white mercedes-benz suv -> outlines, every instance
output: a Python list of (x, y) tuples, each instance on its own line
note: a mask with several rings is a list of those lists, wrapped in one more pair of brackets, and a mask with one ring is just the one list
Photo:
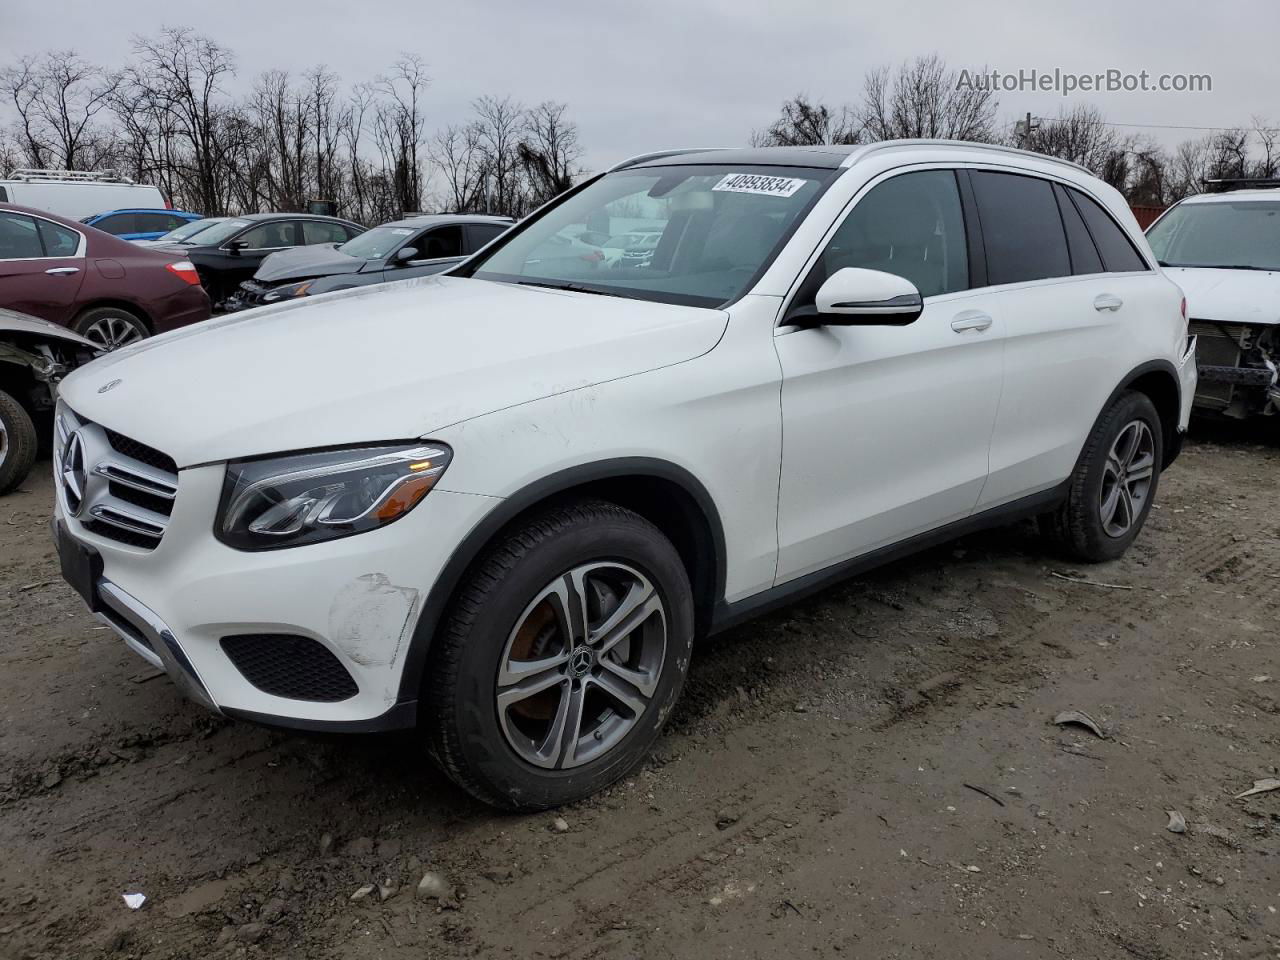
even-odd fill
[[(866, 146), (672, 151), (632, 159), (571, 189), (446, 275), (345, 292), (209, 321), (105, 356), (65, 379), (57, 418), (55, 527), (63, 573), (96, 614), (193, 699), (225, 715), (303, 729), (370, 731), (419, 725), (442, 768), (480, 799), (509, 808), (536, 809), (583, 797), (625, 774), (653, 743), (678, 698), (696, 639), (870, 566), (974, 529), (1033, 515), (1071, 556), (1093, 562), (1119, 557), (1138, 534), (1187, 422), (1196, 369), (1178, 288), (1162, 274), (1120, 195), (1074, 165), (997, 147), (908, 140)], [(601, 256), (581, 237), (660, 232), (650, 256), (632, 261)]]
[(1198, 339), (1198, 385), (1194, 403), (1198, 411), (1240, 419), (1280, 415), (1280, 180), (1208, 180), (1212, 192), (1189, 197), (1170, 208), (1146, 232), (1158, 261), (1187, 296), (1190, 333)]

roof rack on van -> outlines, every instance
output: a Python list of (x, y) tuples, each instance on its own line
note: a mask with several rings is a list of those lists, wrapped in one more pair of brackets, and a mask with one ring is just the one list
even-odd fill
[(131, 178), (120, 175), (115, 170), (97, 171), (84, 171), (29, 168), (19, 168), (12, 171), (8, 179), (26, 181), (59, 181), (82, 182), (110, 182), (131, 184), (135, 182)]
[(1236, 190), (1257, 188), (1268, 189), (1275, 189), (1280, 188), (1280, 178), (1207, 178), (1202, 180), (1202, 185), (1210, 192), (1228, 192)]

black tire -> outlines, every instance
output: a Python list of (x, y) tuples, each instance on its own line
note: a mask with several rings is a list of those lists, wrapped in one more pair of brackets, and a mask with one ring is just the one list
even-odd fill
[[(1128, 390), (1117, 398), (1095, 424), (1071, 478), (1067, 499), (1058, 510), (1040, 517), (1041, 532), (1069, 558), (1086, 562), (1106, 562), (1122, 556), (1140, 532), (1155, 499), (1164, 453), (1164, 432), (1158, 412), (1148, 395)], [(1121, 533), (1118, 523), (1107, 523), (1109, 495), (1116, 488), (1114, 462), (1111, 455), (1122, 434), (1128, 431), (1142, 432), (1135, 424), (1145, 425), (1150, 451), (1132, 461), (1135, 467), (1149, 456), (1151, 463), (1151, 473), (1139, 503), (1131, 492), (1127, 498), (1118, 491), (1130, 504), (1127, 524)], [(1132, 481), (1135, 491), (1143, 481)]]
[(6, 494), (20, 485), (29, 474), (36, 456), (38, 445), (38, 436), (32, 420), (28, 413), (17, 400), (7, 393), (0, 391), (0, 469), (0, 495)]
[[(545, 809), (585, 798), (627, 774), (648, 752), (680, 694), (687, 671), (694, 630), (693, 599), (687, 573), (674, 547), (657, 528), (639, 515), (611, 503), (592, 500), (553, 508), (532, 518), (494, 545), (478, 564), (452, 604), (433, 645), (425, 679), (422, 712), (431, 753), (449, 777), (479, 800), (500, 808), (525, 811)], [(508, 740), (508, 714), (499, 719), (498, 688), (500, 666), (508, 664), (507, 651), (517, 636), (516, 628), (531, 621), (534, 601), (573, 570), (596, 563), (624, 565), (643, 576), (663, 605), (665, 629), (661, 665), (654, 668), (653, 692), (644, 708), (629, 716), (618, 710), (614, 723), (630, 723), (603, 754), (566, 769), (549, 769), (532, 763)], [(548, 691), (565, 698), (581, 684), (585, 691), (591, 681), (565, 678)], [(575, 740), (575, 752), (584, 741), (589, 755), (604, 723)]]
[(135, 314), (123, 308), (112, 306), (102, 306), (88, 309), (75, 320), (73, 328), (76, 332), (88, 338), (102, 349), (108, 351), (148, 337), (151, 333), (145, 322)]

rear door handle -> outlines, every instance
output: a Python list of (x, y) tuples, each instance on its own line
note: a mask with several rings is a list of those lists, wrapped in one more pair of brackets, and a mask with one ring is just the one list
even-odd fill
[(980, 311), (965, 311), (955, 316), (951, 324), (952, 329), (957, 332), (963, 332), (971, 330), (978, 331), (983, 331), (989, 328), (993, 321), (991, 316)]
[(45, 273), (51, 275), (69, 275), (79, 273), (79, 268), (73, 267), (58, 267), (56, 268), (51, 268), (46, 270)]
[(1100, 312), (1105, 311), (1118, 311), (1123, 305), (1122, 299), (1117, 296), (1103, 293), (1097, 296), (1094, 300), (1094, 309)]

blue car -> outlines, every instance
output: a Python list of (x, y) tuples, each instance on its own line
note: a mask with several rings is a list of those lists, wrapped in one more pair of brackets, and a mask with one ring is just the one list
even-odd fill
[(120, 209), (104, 212), (83, 218), (81, 222), (126, 240), (153, 240), (186, 223), (203, 218), (201, 214), (169, 209)]

